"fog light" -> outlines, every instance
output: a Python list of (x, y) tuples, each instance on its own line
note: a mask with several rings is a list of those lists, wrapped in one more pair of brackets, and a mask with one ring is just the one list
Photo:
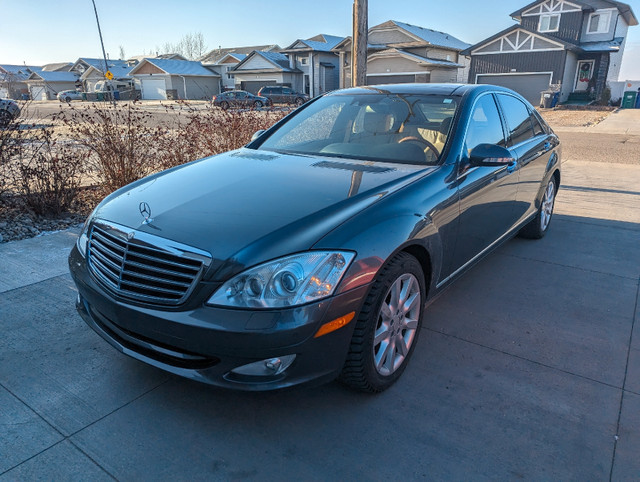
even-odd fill
[(252, 363), (235, 368), (231, 372), (235, 374), (249, 376), (272, 376), (280, 374), (286, 370), (291, 365), (297, 356), (293, 354), (284, 356), (271, 358)]

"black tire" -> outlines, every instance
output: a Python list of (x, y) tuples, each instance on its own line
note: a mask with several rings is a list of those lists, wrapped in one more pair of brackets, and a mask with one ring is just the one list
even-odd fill
[[(348, 354), (339, 379), (342, 383), (361, 391), (374, 393), (386, 390), (401, 376), (416, 346), (424, 315), (425, 287), (424, 275), (420, 264), (416, 258), (402, 251), (392, 258), (382, 269), (375, 280), (365, 301), (356, 323)], [(384, 330), (383, 323), (382, 305), (388, 303), (391, 298), (391, 288), (407, 276), (418, 283), (419, 298), (411, 304), (413, 316), (417, 318), (417, 324), (411, 330), (398, 328), (395, 336), (411, 336), (408, 351), (399, 364), (388, 374), (382, 374), (376, 366), (375, 358), (383, 348), (381, 343), (374, 345), (375, 332)], [(392, 350), (392, 358), (396, 357), (395, 341)], [(393, 329), (387, 326), (386, 333), (392, 333)], [(383, 353), (382, 360), (389, 360)], [(415, 287), (413, 280), (411, 287)]]
[(65, 99), (66, 102), (69, 103), (71, 102), (71, 98), (67, 96)]
[(220, 108), (225, 111), (229, 109), (229, 103), (226, 101), (224, 101), (220, 103)]
[(254, 108), (258, 109), (259, 108), (263, 107), (263, 103), (260, 101), (258, 100), (253, 103)]
[[(540, 203), (540, 206), (536, 215), (532, 220), (519, 231), (518, 236), (529, 239), (540, 239), (545, 236), (551, 222), (556, 197), (558, 189), (556, 177), (552, 176), (544, 190)], [(550, 186), (552, 186), (552, 198), (550, 203), (548, 202), (548, 198), (550, 191)]]
[(0, 127), (5, 127), (9, 125), (13, 119), (11, 114), (8, 111), (4, 110), (0, 110)]
[(295, 103), (295, 105), (299, 107), (300, 106), (304, 104), (304, 99), (300, 98), (296, 98)]

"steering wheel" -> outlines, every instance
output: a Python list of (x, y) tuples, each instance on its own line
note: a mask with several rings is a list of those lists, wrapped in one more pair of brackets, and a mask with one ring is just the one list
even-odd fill
[(440, 155), (438, 149), (431, 143), (425, 139), (414, 136), (408, 136), (399, 140), (398, 143), (411, 142), (416, 142), (423, 145), (427, 148), (432, 151), (436, 158)]

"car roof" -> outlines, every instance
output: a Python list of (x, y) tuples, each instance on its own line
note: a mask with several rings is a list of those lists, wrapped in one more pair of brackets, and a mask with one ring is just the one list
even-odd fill
[(512, 92), (511, 90), (498, 86), (482, 84), (439, 84), (435, 83), (431, 84), (418, 84), (409, 83), (405, 84), (388, 84), (364, 86), (344, 89), (334, 92), (330, 95), (350, 94), (383, 93), (395, 94), (434, 95), (464, 95), (468, 93), (474, 92), (478, 93), (486, 91), (499, 91)]

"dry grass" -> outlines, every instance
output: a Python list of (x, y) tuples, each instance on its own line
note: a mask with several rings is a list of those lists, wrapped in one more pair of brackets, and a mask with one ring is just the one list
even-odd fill
[(558, 109), (544, 109), (539, 111), (542, 116), (552, 128), (565, 127), (586, 127), (598, 124), (605, 119), (612, 113), (613, 109), (601, 110), (580, 110)]

